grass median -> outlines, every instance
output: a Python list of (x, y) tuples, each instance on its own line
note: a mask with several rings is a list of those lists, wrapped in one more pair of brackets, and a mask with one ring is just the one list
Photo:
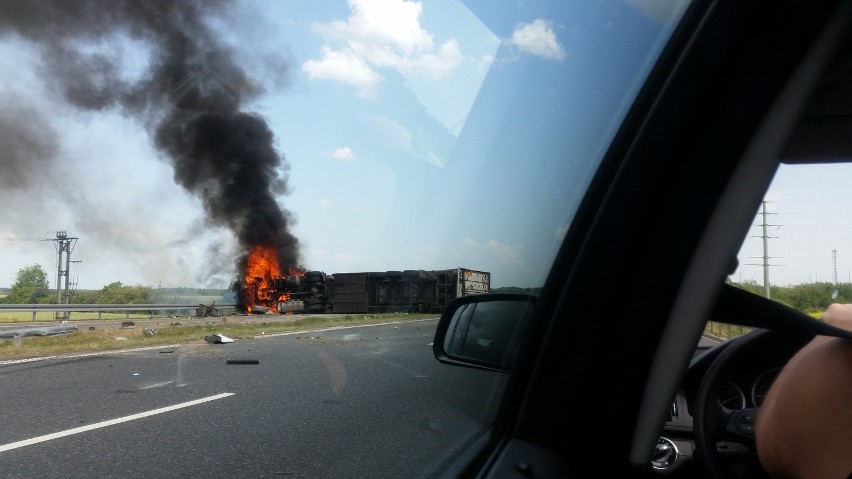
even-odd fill
[(116, 350), (139, 347), (204, 342), (204, 337), (213, 334), (220, 334), (238, 340), (252, 339), (259, 335), (347, 326), (352, 326), (424, 319), (437, 318), (436, 314), (386, 313), (382, 314), (321, 315), (294, 316), (284, 319), (241, 321), (244, 317), (226, 317), (212, 318), (201, 324), (166, 323), (165, 327), (151, 327), (153, 335), (146, 334), (147, 326), (139, 325), (132, 328), (112, 328), (91, 330), (80, 328), (76, 332), (50, 336), (22, 336), (19, 343), (9, 338), (0, 340), (0, 359), (14, 359), (63, 354)]

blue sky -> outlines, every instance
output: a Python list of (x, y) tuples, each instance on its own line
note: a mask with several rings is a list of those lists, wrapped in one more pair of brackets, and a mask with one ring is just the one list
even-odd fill
[(762, 286), (764, 278), (764, 255), (769, 256), (769, 284), (780, 285), (825, 282), (852, 283), (852, 191), (852, 164), (818, 164), (814, 165), (781, 165), (765, 198), (767, 215), (766, 222), (767, 249), (764, 253), (763, 215), (758, 213), (738, 255), (739, 267), (730, 278), (735, 281), (755, 281)]
[[(667, 33), (666, 20), (677, 15), (680, 3), (649, 0), (585, 2), (520, 2), (501, 12), (485, 0), (412, 2), (383, 0), (257, 2), (238, 2), (213, 22), (219, 40), (228, 44), (260, 93), (242, 106), (266, 119), (286, 167), (279, 170), (289, 189), (276, 200), (293, 215), (292, 231), (301, 243), (302, 264), (328, 273), (464, 267), (492, 272), (493, 286), (540, 286), (584, 187)], [(13, 35), (0, 36), (0, 103), (55, 139), (53, 150), (32, 156), (25, 181), (1, 185), (0, 248), (0, 286), (10, 286), (18, 269), (35, 263), (43, 265), (54, 286), (56, 267), (55, 243), (23, 238), (53, 238), (58, 229), (79, 237), (72, 255), (72, 277), (82, 289), (96, 289), (114, 281), (152, 286), (225, 287), (235, 278), (236, 244), (231, 231), (208, 221), (200, 200), (175, 183), (170, 162), (155, 148), (141, 120), (113, 110), (83, 111), (63, 103), (42, 76), (40, 48)], [(145, 44), (122, 37), (115, 41), (84, 46), (118, 61), (128, 82), (143, 76), (152, 59)], [(564, 95), (564, 83), (574, 86)]]

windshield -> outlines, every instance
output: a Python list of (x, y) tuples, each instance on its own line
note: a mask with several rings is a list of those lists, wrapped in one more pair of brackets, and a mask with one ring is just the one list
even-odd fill
[[(232, 475), (375, 476), (378, 463), (386, 476), (439, 474), (459, 451), (486, 431), (500, 400), (506, 374), (447, 367), (436, 362), (430, 352), (437, 316), (453, 297), (494, 292), (538, 292), (609, 144), (685, 8), (686, 1), (522, 2), (518, 3), (373, 1), (207, 2), (46, 1), (8, 2), (0, 13), (0, 125), (0, 197), (4, 206), (0, 234), (0, 319), (4, 322), (0, 355), (1, 398), (12, 410), (0, 435), (0, 461), (33, 476), (57, 474), (50, 461), (88, 450), (89, 456), (70, 461), (81, 471), (161, 477), (164, 472)], [(202, 465), (173, 449), (165, 439), (210, 452)], [(466, 391), (451, 401), (444, 391)]]

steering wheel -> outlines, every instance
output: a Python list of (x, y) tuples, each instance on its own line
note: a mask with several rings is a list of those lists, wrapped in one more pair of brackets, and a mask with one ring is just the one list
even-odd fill
[(737, 477), (733, 474), (733, 468), (746, 470), (745, 477), (769, 477), (760, 465), (757, 455), (754, 430), (758, 408), (748, 408), (740, 410), (732, 410), (722, 405), (719, 399), (719, 391), (724, 378), (723, 374), (733, 359), (750, 350), (757, 344), (774, 340), (778, 334), (772, 331), (756, 329), (745, 335), (731, 340), (709, 366), (698, 388), (694, 420), (696, 448), (695, 459), (708, 478), (717, 479)]

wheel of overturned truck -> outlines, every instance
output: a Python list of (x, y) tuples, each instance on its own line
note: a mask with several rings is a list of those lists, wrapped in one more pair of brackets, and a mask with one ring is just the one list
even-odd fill
[(310, 271), (305, 274), (304, 278), (305, 282), (310, 283), (320, 283), (324, 282), (324, 274), (320, 271)]
[(305, 300), (305, 311), (311, 313), (320, 313), (325, 311), (325, 301), (321, 298), (310, 298)]
[(306, 306), (306, 308), (307, 312), (312, 313), (321, 313), (325, 312), (325, 305), (321, 303), (319, 304), (315, 304)]

